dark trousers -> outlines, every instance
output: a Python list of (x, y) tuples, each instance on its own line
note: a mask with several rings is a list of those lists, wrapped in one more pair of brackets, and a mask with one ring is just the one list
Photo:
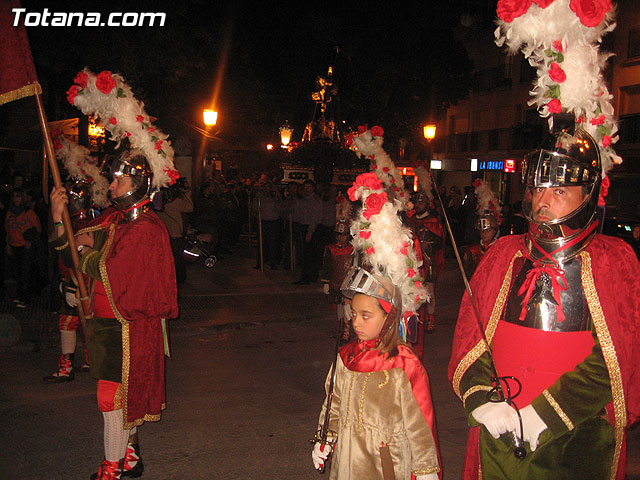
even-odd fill
[(183, 256), (183, 252), (185, 245), (185, 240), (182, 236), (178, 238), (171, 238), (170, 241), (172, 251), (174, 258), (174, 262), (176, 274), (176, 283), (183, 283), (186, 279), (186, 264)]
[[(279, 220), (262, 220), (262, 233), (263, 255), (263, 261), (273, 268), (277, 267), (281, 259), (281, 221)], [(258, 267), (260, 260), (260, 247), (258, 244), (257, 259)]]
[(31, 250), (23, 246), (21, 247), (11, 247), (12, 252), (8, 259), (8, 264), (10, 271), (17, 283), (16, 291), (16, 295), (19, 300), (24, 302), (28, 301), (31, 295), (30, 288), (30, 284), (32, 268)]

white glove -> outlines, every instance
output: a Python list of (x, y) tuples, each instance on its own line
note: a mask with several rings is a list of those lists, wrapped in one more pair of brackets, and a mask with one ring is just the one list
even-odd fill
[[(532, 452), (536, 450), (538, 443), (539, 436), (547, 427), (547, 426), (531, 405), (529, 405), (520, 410), (523, 426), (523, 440), (529, 443)], [(519, 428), (515, 430), (516, 435), (519, 435)]]
[(327, 295), (330, 293), (329, 285), (328, 283), (324, 283), (323, 286), (323, 292), (326, 296)]
[(505, 402), (489, 402), (480, 406), (473, 410), (472, 415), (476, 421), (484, 425), (492, 436), (497, 439), (503, 434), (509, 431), (519, 431), (519, 424), (517, 415), (515, 410)]
[(68, 305), (72, 307), (75, 307), (79, 305), (79, 300), (73, 292), (67, 292), (69, 291), (65, 292), (65, 300)]
[(418, 475), (416, 476), (416, 480), (439, 480), (438, 474), (436, 473), (429, 473), (431, 474)]
[(312, 459), (314, 466), (317, 470), (321, 468), (326, 460), (333, 451), (333, 446), (331, 445), (316, 442), (313, 449), (312, 454)]

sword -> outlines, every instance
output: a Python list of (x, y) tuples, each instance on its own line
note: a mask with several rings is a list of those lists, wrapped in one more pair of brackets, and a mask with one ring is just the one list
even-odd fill
[[(308, 441), (313, 444), (318, 443), (329, 447), (330, 449), (334, 442), (327, 440), (329, 428), (330, 413), (334, 391), (335, 374), (339, 348), (342, 341), (342, 323), (340, 323), (334, 353), (334, 361), (331, 367), (329, 384), (323, 424), (320, 430), (316, 432), (313, 438)], [(331, 454), (329, 454), (323, 464), (317, 469), (318, 473), (323, 474), (325, 471), (326, 464), (330, 462), (330, 458)]]
[[(492, 352), (491, 346), (486, 336), (484, 328), (480, 318), (479, 310), (475, 301), (473, 295), (467, 276), (464, 269), (460, 255), (450, 224), (448, 217), (439, 192), (438, 186), (434, 178), (430, 169), (428, 171), (439, 203), (441, 208), (447, 229), (450, 238), (457, 262), (474, 314), (481, 340), (485, 345), (489, 358), (492, 375), (493, 388), (488, 392), (487, 399), (491, 402), (495, 403), (504, 402), (514, 408), (518, 417), (520, 430), (520, 435), (513, 433), (513, 438), (515, 446), (514, 457), (521, 459), (526, 457), (526, 451), (524, 447), (522, 419), (518, 407), (512, 400), (520, 393), (522, 386), (520, 381), (513, 376), (498, 376)], [(517, 392), (512, 394), (507, 380), (512, 380), (517, 383), (518, 388)], [(506, 385), (503, 387), (502, 382)]]

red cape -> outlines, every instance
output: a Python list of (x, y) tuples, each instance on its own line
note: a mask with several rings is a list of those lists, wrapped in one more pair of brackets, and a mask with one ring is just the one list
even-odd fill
[[(640, 265), (631, 248), (623, 240), (597, 234), (585, 250), (590, 257), (595, 289), (614, 348), (621, 375), (625, 411), (620, 413), (628, 426), (640, 419), (640, 376), (633, 373), (640, 361), (640, 330), (637, 320), (640, 309)], [(479, 310), (483, 327), (486, 328), (511, 260), (518, 251), (526, 254), (525, 235), (500, 237), (483, 257), (470, 283), (474, 298)], [(464, 293), (453, 341), (452, 354), (449, 366), (449, 379), (455, 390), (454, 375), (466, 354), (480, 342), (479, 328), (468, 295)], [(470, 433), (467, 451), (471, 448), (477, 452), (478, 428), (473, 428)], [(465, 472), (477, 472), (477, 458), (466, 457)]]
[[(158, 420), (165, 402), (164, 367), (164, 346), (161, 319), (177, 318), (178, 312), (174, 262), (168, 234), (165, 226), (154, 212), (147, 212), (134, 221), (114, 226), (103, 257), (105, 269), (102, 278), (116, 316), (123, 325), (123, 359), (122, 386), (124, 391), (123, 405), (126, 421), (130, 424), (140, 424), (144, 420)], [(110, 215), (111, 208), (92, 222), (98, 224)]]
[(383, 371), (398, 368), (402, 369), (406, 373), (412, 387), (413, 394), (424, 417), (431, 429), (438, 453), (438, 460), (440, 467), (439, 477), (442, 476), (442, 464), (437, 443), (437, 434), (435, 422), (435, 418), (427, 373), (417, 356), (405, 345), (398, 345), (399, 353), (390, 360), (387, 354), (380, 354), (379, 350), (369, 348), (364, 350), (365, 346), (371, 346), (371, 342), (360, 342), (356, 341), (339, 348), (339, 354), (346, 368), (352, 371), (361, 372)]

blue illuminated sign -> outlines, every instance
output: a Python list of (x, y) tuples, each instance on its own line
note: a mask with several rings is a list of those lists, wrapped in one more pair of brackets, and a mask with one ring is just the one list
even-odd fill
[(504, 168), (504, 161), (480, 161), (479, 164), (479, 170), (503, 170)]

